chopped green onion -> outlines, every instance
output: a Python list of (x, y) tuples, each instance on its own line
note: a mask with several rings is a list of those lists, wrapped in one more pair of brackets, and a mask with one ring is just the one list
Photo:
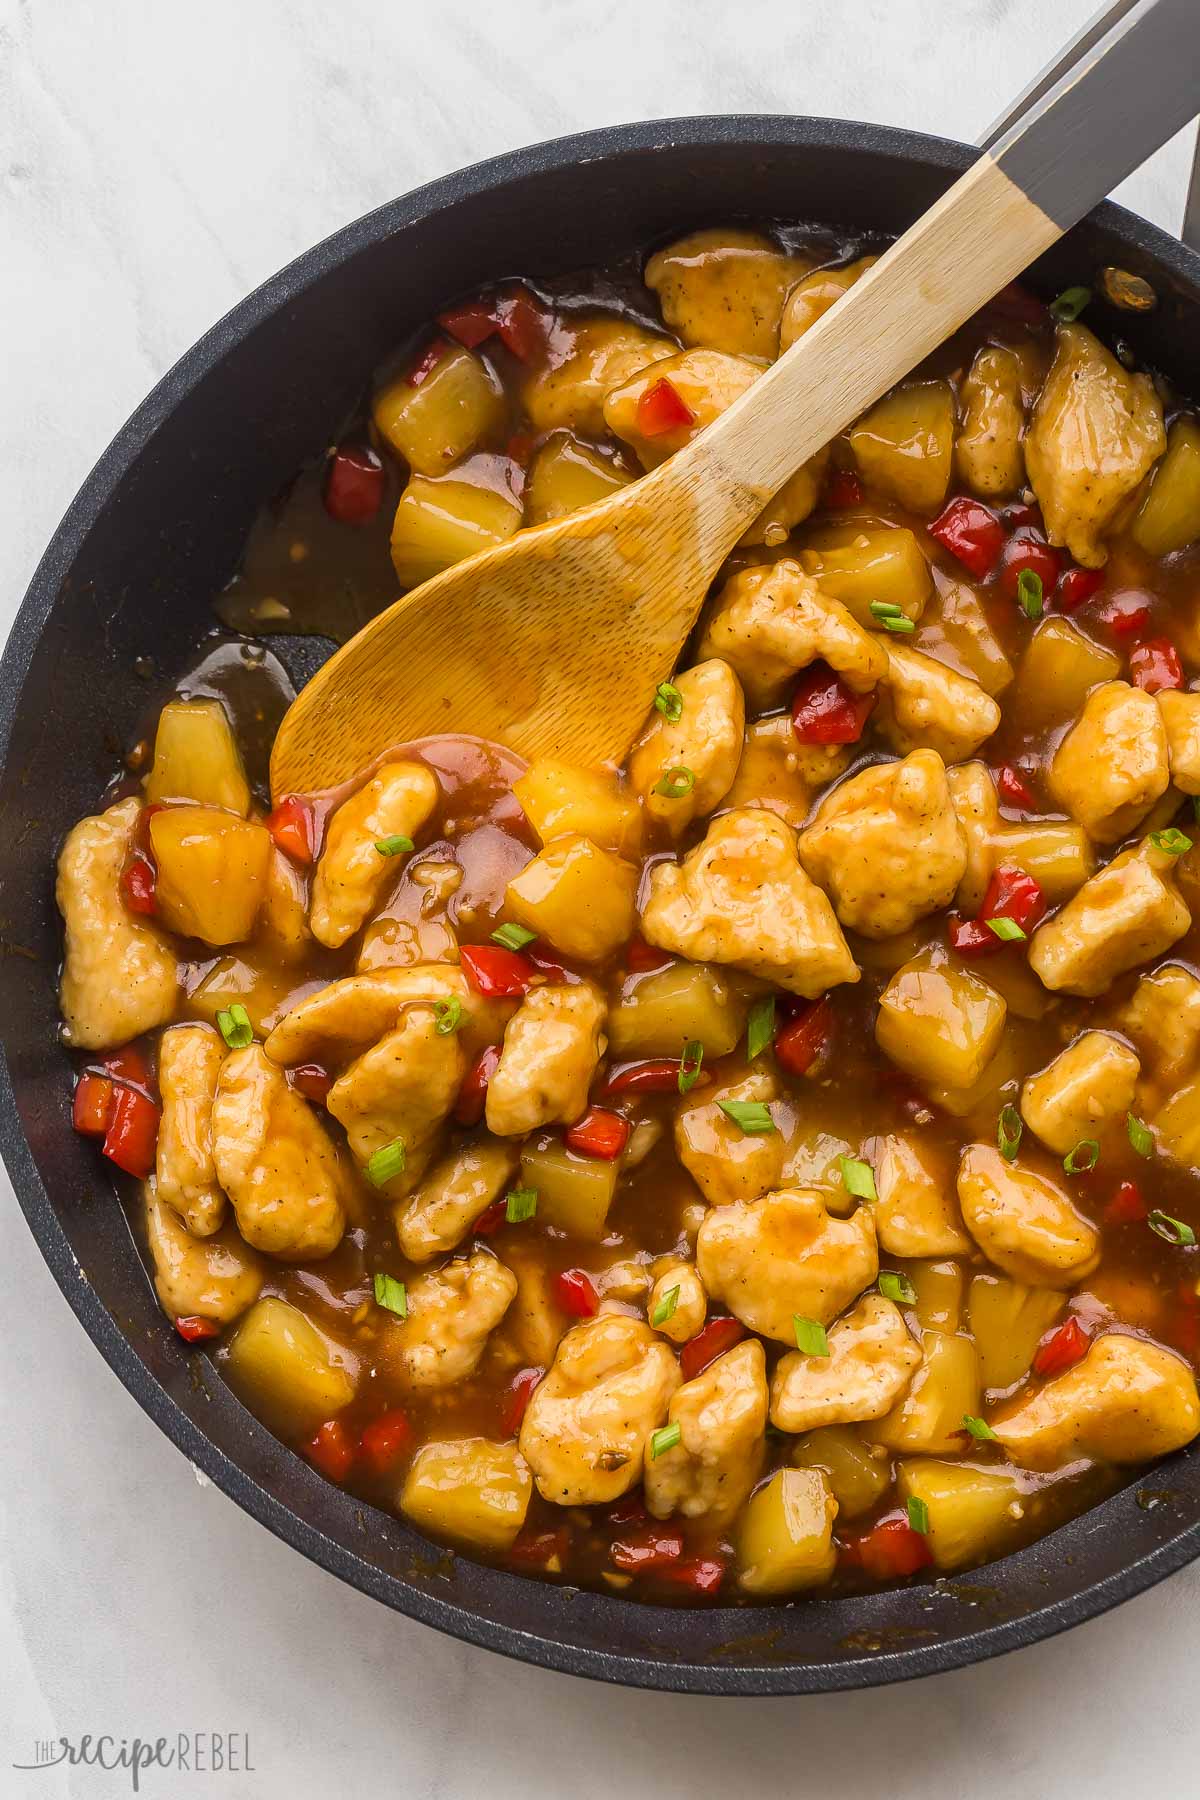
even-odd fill
[(987, 1422), (981, 1418), (968, 1414), (963, 1414), (963, 1426), (972, 1438), (982, 1441), (996, 1441), (997, 1435)]
[(867, 1162), (842, 1154), (838, 1159), (842, 1181), (848, 1192), (858, 1198), (874, 1201), (878, 1199), (872, 1167)]
[(689, 1040), (685, 1044), (679, 1068), (677, 1083), (679, 1094), (686, 1094), (694, 1087), (700, 1076), (704, 1054), (704, 1046), (700, 1040)]
[(505, 922), (490, 934), (493, 942), (513, 952), (518, 952), (537, 940), (538, 934), (516, 923)]
[(767, 995), (756, 1001), (750, 1011), (747, 1028), (747, 1059), (753, 1061), (773, 1040), (775, 1024), (775, 996)]
[(518, 1188), (510, 1191), (507, 1196), (505, 1214), (508, 1223), (523, 1223), (532, 1218), (536, 1213), (538, 1201), (538, 1190), (531, 1188)]
[(1192, 797), (1192, 805), (1193, 817), (1197, 823), (1200, 823), (1200, 794)]
[(876, 619), (881, 620), (891, 617), (900, 617), (904, 616), (902, 607), (897, 603), (878, 601), (871, 601), (869, 608), (870, 612)]
[(998, 1147), (1003, 1157), (1010, 1162), (1015, 1160), (1023, 1134), (1023, 1122), (1015, 1105), (1009, 1104), (1002, 1108), (998, 1118), (997, 1137)]
[(679, 689), (670, 682), (659, 683), (655, 697), (654, 706), (670, 723), (676, 722), (680, 717), (683, 709), (683, 697)]
[(888, 617), (882, 621), (884, 628), (889, 631), (898, 634), (913, 634), (916, 628), (914, 621), (906, 617)]
[(996, 937), (1005, 942), (1025, 941), (1028, 935), (1017, 922), (1006, 916), (1001, 915), (983, 921)]
[(435, 1031), (440, 1035), (451, 1035), (458, 1029), (462, 1021), (464, 1011), (461, 1000), (455, 995), (434, 1001)]
[(377, 1271), (373, 1280), (374, 1298), (378, 1305), (394, 1313), (402, 1320), (408, 1316), (407, 1296), (405, 1284), (386, 1274)]
[(651, 1459), (655, 1459), (680, 1443), (682, 1434), (682, 1429), (679, 1420), (652, 1431), (650, 1442)]
[(1170, 1244), (1177, 1247), (1190, 1247), (1195, 1245), (1197, 1240), (1195, 1232), (1187, 1223), (1172, 1217), (1159, 1209), (1154, 1209), (1148, 1216), (1147, 1223), (1154, 1232)]
[(1092, 297), (1092, 290), (1086, 286), (1075, 286), (1062, 291), (1049, 306), (1049, 311), (1056, 320), (1063, 323), (1069, 323), (1077, 319), (1090, 302)]
[(819, 1357), (828, 1357), (830, 1353), (825, 1329), (818, 1321), (794, 1314), (793, 1323), (797, 1347), (803, 1353)]
[(235, 1003), (227, 1010), (220, 1010), (217, 1014), (217, 1022), (218, 1028), (227, 1046), (231, 1049), (245, 1048), (251, 1044), (254, 1035), (253, 1028), (246, 1009), (241, 1003)]
[(923, 1535), (927, 1535), (929, 1530), (929, 1515), (926, 1501), (915, 1495), (910, 1495), (906, 1503), (906, 1510), (909, 1523), (913, 1530)]
[(367, 1162), (365, 1172), (368, 1180), (375, 1186), (382, 1186), (406, 1169), (406, 1150), (403, 1138), (397, 1138), (373, 1153)]
[(1136, 1154), (1144, 1158), (1149, 1158), (1153, 1152), (1153, 1138), (1150, 1130), (1145, 1123), (1129, 1112), (1127, 1118), (1127, 1131), (1130, 1143)]
[(676, 1284), (665, 1293), (654, 1309), (651, 1319), (651, 1324), (656, 1328), (668, 1322), (673, 1316), (676, 1310), (680, 1293), (680, 1285)]
[(375, 842), (375, 848), (381, 856), (389, 857), (413, 851), (414, 847), (413, 841), (410, 837), (400, 834), (393, 834)]
[(691, 792), (695, 785), (695, 775), (691, 769), (681, 764), (665, 770), (660, 779), (654, 786), (653, 792), (671, 799), (678, 799)]
[(1098, 1140), (1080, 1140), (1063, 1160), (1063, 1166), (1066, 1172), (1071, 1175), (1090, 1171), (1095, 1168), (1100, 1158), (1101, 1148)]
[(1154, 848), (1173, 856), (1183, 855), (1193, 847), (1193, 840), (1180, 830), (1173, 827), (1160, 831), (1151, 832), (1149, 840)]
[(719, 1107), (734, 1124), (746, 1135), (766, 1134), (776, 1131), (776, 1125), (765, 1102), (718, 1101)]
[(878, 1280), (878, 1289), (883, 1296), (898, 1304), (911, 1305), (915, 1303), (917, 1297), (915, 1289), (909, 1279), (901, 1273), (888, 1271), (880, 1274)]
[(1025, 569), (1018, 574), (1017, 599), (1022, 612), (1031, 620), (1038, 620), (1043, 616), (1044, 606), (1044, 594), (1042, 578), (1033, 570)]

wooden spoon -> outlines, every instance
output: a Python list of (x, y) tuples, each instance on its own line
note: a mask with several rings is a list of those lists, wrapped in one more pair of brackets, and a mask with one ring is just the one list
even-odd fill
[(1200, 40), (1192, 0), (1123, 0), (1077, 38), (1016, 105), (981, 158), (817, 323), (708, 428), (660, 467), (616, 495), (450, 567), (380, 613), (321, 668), (288, 709), (270, 761), (273, 796), (331, 789), (363, 771), (393, 745), (460, 729), (502, 743), (525, 757), (558, 753), (578, 762), (620, 761), (644, 719), (658, 684), (671, 674), (715, 574), (742, 533), (791, 474), (950, 335), (1190, 117), (1200, 104)]

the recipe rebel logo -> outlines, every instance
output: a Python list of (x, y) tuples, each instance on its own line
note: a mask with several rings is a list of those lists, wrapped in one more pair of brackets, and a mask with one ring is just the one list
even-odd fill
[(74, 1739), (64, 1736), (35, 1742), (33, 1761), (11, 1763), (14, 1770), (32, 1772), (63, 1766), (128, 1771), (131, 1793), (141, 1793), (141, 1778), (146, 1771), (157, 1770), (188, 1774), (224, 1775), (255, 1772), (247, 1733), (209, 1732), (179, 1733), (147, 1740), (88, 1733)]

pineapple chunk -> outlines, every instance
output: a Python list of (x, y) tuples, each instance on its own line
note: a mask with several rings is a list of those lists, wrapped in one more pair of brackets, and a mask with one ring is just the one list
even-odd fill
[(398, 503), (391, 534), (391, 556), (401, 586), (412, 588), (476, 552), (492, 548), (512, 537), (522, 523), (521, 507), (509, 493), (463, 480), (445, 479), (433, 480), (414, 474), (406, 486)]
[(538, 1193), (537, 1218), (540, 1224), (548, 1225), (581, 1239), (598, 1242), (604, 1237), (608, 1213), (616, 1193), (620, 1166), (618, 1161), (573, 1155), (559, 1138), (540, 1144), (526, 1144), (521, 1151), (521, 1185)]
[(559, 839), (543, 850), (506, 886), (506, 911), (564, 955), (586, 962), (602, 961), (630, 939), (634, 928), (638, 869), (579, 834)]
[(797, 1441), (791, 1459), (794, 1466), (819, 1471), (824, 1474), (842, 1517), (854, 1518), (872, 1510), (890, 1485), (891, 1469), (889, 1457), (867, 1444), (855, 1426), (827, 1426), (807, 1433)]
[(922, 1331), (938, 1331), (953, 1335), (961, 1329), (963, 1308), (964, 1272), (960, 1263), (949, 1259), (936, 1261), (922, 1260), (907, 1263), (904, 1272), (914, 1288), (916, 1297), (911, 1308)]
[(1178, 419), (1168, 433), (1166, 452), (1152, 475), (1146, 495), (1131, 527), (1131, 534), (1138, 545), (1152, 556), (1166, 555), (1183, 548), (1200, 538), (1200, 423), (1193, 416)]
[(969, 1327), (978, 1349), (983, 1386), (989, 1391), (1008, 1390), (1028, 1372), (1041, 1337), (1058, 1321), (1066, 1305), (1065, 1295), (1043, 1287), (1032, 1287), (1006, 1277), (992, 1274), (978, 1274), (972, 1280), (968, 1300)]
[(816, 1468), (779, 1469), (749, 1500), (741, 1517), (737, 1548), (739, 1586), (749, 1593), (766, 1597), (790, 1594), (821, 1585), (831, 1578), (837, 1563), (831, 1529), (839, 1507), (822, 1472)]
[(418, 1529), (478, 1551), (501, 1552), (510, 1548), (524, 1522), (532, 1492), (532, 1480), (528, 1466), (514, 1444), (497, 1444), (480, 1436), (461, 1440), (425, 1443), (417, 1453), (408, 1471), (400, 1495), (400, 1509)]
[(928, 1512), (927, 1542), (938, 1570), (950, 1571), (978, 1564), (1003, 1553), (1015, 1533), (1022, 1516), (1020, 1479), (1014, 1471), (951, 1463), (929, 1458), (917, 1458), (899, 1463), (896, 1480), (901, 1498), (922, 1500)]
[(881, 995), (875, 1029), (877, 1044), (894, 1063), (919, 1080), (964, 1090), (977, 1082), (1001, 1044), (1007, 1010), (1004, 1000), (982, 978), (938, 959), (940, 950), (917, 957), (897, 971)]
[(746, 728), (743, 751), (734, 782), (724, 798), (726, 808), (760, 807), (772, 812), (797, 829), (804, 824), (817, 794), (850, 765), (851, 751), (844, 746), (805, 745), (798, 742), (788, 714), (761, 719)]
[(1047, 1147), (1064, 1157), (1082, 1140), (1094, 1138), (1106, 1124), (1131, 1110), (1140, 1070), (1139, 1059), (1129, 1047), (1107, 1031), (1087, 1030), (1023, 1086), (1020, 1105), (1023, 1119)]
[(914, 512), (933, 515), (943, 503), (951, 474), (955, 425), (955, 400), (949, 382), (937, 380), (897, 388), (870, 410), (850, 431), (851, 448), (863, 477), (870, 485)]
[(897, 1451), (949, 1456), (963, 1451), (962, 1423), (964, 1414), (978, 1416), (981, 1406), (981, 1390), (977, 1350), (970, 1338), (937, 1330), (926, 1330), (921, 1333), (924, 1360), (906, 1397), (883, 1419), (862, 1427), (868, 1440)]
[(288, 1010), (293, 999), (299, 997), (295, 975), (283, 969), (259, 966), (238, 956), (227, 955), (217, 958), (187, 999), (187, 1016), (202, 1019), (215, 1026), (218, 1014), (236, 1002), (244, 1006), (256, 1035), (264, 1037)]
[(1120, 678), (1123, 664), (1115, 654), (1090, 641), (1073, 623), (1060, 616), (1048, 616), (1039, 624), (1022, 658), (1019, 674), (1021, 718), (1032, 728), (1077, 717), (1090, 690), (1098, 684)]
[(1200, 1165), (1200, 1080), (1192, 1080), (1175, 1091), (1158, 1112), (1154, 1120), (1158, 1144), (1164, 1154), (1181, 1165), (1193, 1170)]
[(974, 588), (964, 581), (956, 581), (939, 572), (937, 597), (924, 615), (921, 646), (923, 651), (976, 680), (987, 694), (996, 697), (1011, 684), (1014, 676), (1013, 666), (993, 628), (986, 608)]
[(553, 758), (539, 758), (513, 785), (513, 791), (534, 831), (544, 846), (559, 837), (578, 834), (604, 849), (627, 855), (637, 853), (641, 835), (640, 813), (636, 800), (620, 788), (615, 777), (604, 770), (580, 768)]
[(372, 407), (374, 423), (384, 438), (418, 476), (438, 476), (504, 426), (505, 400), (499, 380), (482, 359), (463, 347), (449, 344), (416, 387), (406, 375), (387, 383), (376, 395)]
[(881, 1250), (890, 1255), (914, 1257), (962, 1254), (970, 1249), (970, 1241), (959, 1218), (952, 1173), (947, 1155), (921, 1135), (912, 1132), (886, 1136), (878, 1142), (874, 1161), (877, 1188), (876, 1223)]
[(160, 714), (155, 741), (153, 766), (146, 783), (147, 803), (183, 802), (226, 810), (244, 818), (250, 809), (251, 795), (237, 744), (223, 705), (215, 699), (169, 701)]
[(226, 1366), (232, 1385), (271, 1429), (290, 1436), (305, 1436), (346, 1407), (354, 1397), (358, 1371), (354, 1357), (322, 1333), (300, 1309), (272, 1295), (258, 1299), (239, 1323), (229, 1343)]
[(265, 890), (273, 840), (265, 827), (213, 808), (191, 805), (163, 808), (150, 819), (150, 840), (157, 866), (157, 900), (159, 916), (167, 928), (219, 947), (240, 942), (251, 936)]
[(869, 609), (873, 601), (899, 605), (907, 618), (918, 622), (932, 589), (931, 570), (913, 532), (902, 527), (859, 532), (850, 542), (801, 551), (801, 563), (806, 572), (816, 578), (825, 594), (842, 602), (860, 625), (867, 629), (878, 629), (878, 621)]
[(688, 1041), (700, 1041), (709, 1060), (734, 1050), (744, 1031), (748, 1002), (727, 974), (709, 965), (679, 961), (626, 982), (610, 1010), (607, 1025), (610, 1054), (619, 1058), (678, 1056)]
[(555, 432), (536, 452), (531, 462), (524, 500), (526, 522), (531, 525), (541, 524), (568, 515), (629, 485), (633, 477), (616, 463), (568, 432)]

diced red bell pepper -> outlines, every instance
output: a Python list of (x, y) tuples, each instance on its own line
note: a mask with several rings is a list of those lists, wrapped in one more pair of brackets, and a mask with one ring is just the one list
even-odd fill
[(720, 1356), (735, 1346), (745, 1335), (745, 1328), (737, 1318), (721, 1316), (711, 1320), (691, 1339), (684, 1344), (680, 1353), (680, 1368), (685, 1381), (691, 1381)]
[(860, 505), (864, 497), (863, 485), (857, 472), (849, 469), (834, 469), (830, 473), (825, 483), (821, 498), (822, 507), (831, 510), (846, 509)]
[(1176, 1291), (1175, 1301), (1165, 1333), (1169, 1342), (1194, 1363), (1200, 1360), (1200, 1296), (1196, 1293), (1194, 1281), (1185, 1279), (1180, 1282)]
[(793, 729), (798, 740), (807, 744), (846, 744), (858, 742), (877, 700), (876, 693), (855, 694), (826, 665), (817, 661), (802, 675), (793, 696), (792, 717)]
[(529, 1402), (535, 1390), (545, 1376), (545, 1369), (540, 1367), (528, 1367), (518, 1372), (511, 1383), (505, 1398), (501, 1420), (503, 1435), (507, 1437), (516, 1435), (520, 1428)]
[(1011, 764), (1005, 763), (996, 772), (996, 786), (1003, 802), (1009, 807), (1024, 811), (1035, 811), (1037, 807), (1036, 797), (1018, 770)]
[(1018, 500), (1005, 507), (1001, 515), (1005, 527), (1011, 532), (1027, 529), (1035, 531), (1045, 537), (1043, 515), (1036, 504)]
[(533, 435), (529, 433), (515, 433), (509, 439), (505, 448), (505, 455), (511, 460), (523, 466), (527, 465), (531, 457), (535, 440)]
[(552, 1285), (554, 1297), (561, 1309), (576, 1318), (594, 1317), (599, 1308), (599, 1297), (590, 1278), (583, 1270), (569, 1269), (556, 1275)]
[[(609, 1098), (628, 1093), (636, 1094), (649, 1093), (677, 1093), (681, 1065), (679, 1061), (661, 1059), (646, 1061), (627, 1067), (608, 1078), (601, 1090), (602, 1097)], [(692, 1087), (705, 1085), (709, 1079), (703, 1070)]]
[(1086, 1355), (1090, 1345), (1090, 1339), (1076, 1315), (1072, 1315), (1042, 1340), (1034, 1356), (1032, 1367), (1035, 1374), (1043, 1378), (1053, 1377), (1072, 1367)]
[(616, 1527), (646, 1523), (649, 1517), (644, 1502), (642, 1490), (636, 1489), (618, 1499), (609, 1509), (606, 1516), (609, 1524)]
[(636, 408), (637, 431), (645, 438), (656, 438), (694, 424), (695, 416), (668, 378), (660, 377), (649, 385), (640, 396)]
[(115, 1084), (111, 1113), (102, 1148), (104, 1155), (128, 1174), (143, 1180), (155, 1167), (159, 1109), (149, 1097), (133, 1088)]
[(361, 526), (375, 518), (382, 503), (385, 483), (383, 463), (376, 452), (367, 445), (346, 443), (335, 450), (326, 469), (322, 492), (326, 512), (339, 523)]
[(174, 1323), (177, 1333), (188, 1343), (208, 1341), (218, 1336), (221, 1329), (220, 1324), (214, 1320), (196, 1315), (175, 1317)]
[(488, 1045), (478, 1056), (463, 1080), (454, 1110), (455, 1121), (461, 1126), (471, 1127), (479, 1123), (484, 1115), (488, 1085), (500, 1059), (501, 1045)]
[(437, 325), (465, 347), (473, 350), (493, 335), (497, 328), (495, 308), (492, 302), (481, 299), (474, 299), (439, 313), (436, 317)]
[(989, 308), (1014, 322), (1034, 326), (1046, 324), (1048, 317), (1048, 310), (1045, 303), (1022, 284), (1014, 281), (1004, 288), (987, 303)]
[(315, 1104), (324, 1104), (332, 1084), (332, 1077), (324, 1067), (315, 1063), (291, 1066), (287, 1072), (287, 1080), (296, 1091)]
[(315, 818), (311, 807), (297, 796), (286, 796), (267, 817), (266, 825), (277, 847), (296, 862), (306, 865), (313, 861), (316, 849), (315, 836)]
[(627, 970), (631, 972), (645, 972), (667, 966), (673, 959), (670, 954), (650, 945), (639, 934), (631, 938), (625, 952), (624, 963)]
[(405, 1455), (413, 1443), (413, 1429), (405, 1413), (396, 1408), (382, 1414), (363, 1429), (359, 1447), (362, 1457), (374, 1473), (381, 1475), (388, 1473)]
[(661, 1569), (661, 1579), (673, 1586), (677, 1586), (687, 1591), (708, 1596), (716, 1595), (724, 1580), (727, 1565), (716, 1557), (693, 1557), (670, 1563)]
[(969, 919), (953, 913), (947, 921), (947, 937), (951, 948), (964, 957), (989, 955), (998, 952), (1002, 941), (979, 919)]
[(1128, 589), (1110, 596), (1100, 610), (1098, 617), (1119, 637), (1141, 637), (1149, 626), (1151, 619), (1151, 596), (1139, 589)]
[(523, 1530), (509, 1548), (508, 1557), (510, 1562), (520, 1568), (545, 1570), (555, 1563), (560, 1569), (569, 1549), (569, 1532), (565, 1526), (541, 1531)]
[(1111, 1225), (1140, 1222), (1148, 1218), (1149, 1210), (1138, 1184), (1131, 1180), (1124, 1180), (1119, 1185), (1104, 1211), (1104, 1223)]
[(525, 954), (507, 949), (500, 945), (466, 945), (460, 949), (460, 962), (473, 989), (484, 998), (523, 996), (538, 972), (537, 966)]
[(619, 1114), (602, 1108), (591, 1108), (565, 1134), (565, 1142), (568, 1149), (577, 1154), (591, 1158), (613, 1161), (623, 1152), (630, 1134), (630, 1123)]
[(86, 1073), (78, 1080), (73, 1097), (73, 1127), (80, 1134), (102, 1138), (106, 1134), (111, 1116), (115, 1086), (109, 1078), (93, 1073)]
[(446, 353), (448, 348), (445, 338), (435, 337), (410, 368), (407, 377), (408, 384), (416, 389), (424, 382)]
[(153, 916), (157, 911), (156, 886), (156, 867), (148, 857), (136, 851), (123, 868), (120, 878), (120, 891), (124, 903), (130, 911), (143, 916)]
[(1145, 640), (1131, 651), (1129, 659), (1130, 679), (1134, 685), (1151, 694), (1163, 690), (1184, 688), (1185, 678), (1178, 650), (1170, 640), (1163, 638)]
[(933, 1564), (932, 1552), (925, 1535), (915, 1530), (905, 1517), (889, 1516), (880, 1520), (866, 1532), (850, 1540), (843, 1546), (839, 1560), (844, 1566), (860, 1568), (873, 1578), (880, 1581), (895, 1580), (909, 1576)]
[(343, 1421), (337, 1417), (322, 1424), (312, 1438), (301, 1446), (303, 1454), (325, 1477), (335, 1482), (343, 1481), (356, 1461), (356, 1447)]
[(1004, 525), (992, 509), (977, 500), (961, 496), (952, 500), (928, 528), (931, 535), (979, 580), (987, 579), (1005, 546), (1006, 536)]
[(612, 1560), (619, 1570), (630, 1573), (642, 1573), (660, 1569), (679, 1560), (683, 1556), (684, 1543), (682, 1533), (651, 1523), (639, 1531), (631, 1531), (613, 1543), (611, 1549)]
[(492, 1203), (476, 1219), (472, 1228), (472, 1235), (487, 1237), (495, 1234), (507, 1221), (507, 1206), (505, 1198)]
[(990, 919), (1009, 918), (1028, 936), (1046, 913), (1046, 900), (1040, 885), (1021, 869), (1004, 864), (993, 872), (981, 909), (975, 920), (952, 919), (947, 932), (952, 946), (961, 955), (983, 955), (1002, 947), (1004, 941), (987, 928), (986, 921)]
[(782, 1069), (795, 1076), (804, 1076), (827, 1047), (833, 1033), (833, 1013), (827, 998), (821, 997), (811, 1003), (778, 1030), (774, 1039), (774, 1053)]
[(1062, 575), (1055, 596), (1059, 610), (1065, 614), (1073, 613), (1093, 597), (1103, 584), (1104, 576), (1102, 571), (1073, 566)]
[(547, 314), (527, 288), (519, 287), (512, 293), (502, 296), (497, 304), (497, 328), (501, 341), (509, 352), (525, 364), (531, 362), (545, 344), (549, 321)]
[(1001, 592), (1010, 600), (1017, 600), (1020, 576), (1027, 570), (1040, 578), (1044, 597), (1049, 597), (1059, 579), (1063, 562), (1062, 554), (1050, 545), (1041, 534), (1022, 527), (1012, 535), (1004, 545), (999, 558), (997, 578)]

